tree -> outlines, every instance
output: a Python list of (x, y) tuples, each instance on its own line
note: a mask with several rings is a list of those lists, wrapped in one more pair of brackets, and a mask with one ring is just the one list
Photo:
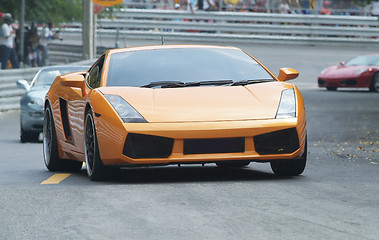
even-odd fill
[(370, 3), (376, 0), (354, 0), (354, 3), (359, 6), (366, 6), (370, 4), (372, 4)]
[[(56, 23), (77, 21), (81, 21), (82, 17), (82, 0), (25, 0), (25, 21), (28, 22), (41, 23), (52, 22)], [(19, 19), (20, 13), (20, 0), (8, 0), (6, 1), (1, 1), (0, 6), (0, 11), (2, 12), (11, 13), (14, 17), (14, 19)]]

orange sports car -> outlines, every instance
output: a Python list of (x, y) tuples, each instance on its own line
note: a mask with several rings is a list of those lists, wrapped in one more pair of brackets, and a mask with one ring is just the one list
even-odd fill
[(307, 155), (306, 132), (306, 119), (303, 98), (297, 87), (284, 81), (296, 78), (299, 73), (294, 69), (282, 68), (277, 77), (252, 56), (238, 48), (231, 47), (196, 45), (164, 45), (115, 49), (105, 52), (90, 68), (87, 72), (78, 72), (57, 76), (45, 98), (43, 149), (45, 165), (51, 171), (72, 171), (79, 170), (85, 161), (88, 175), (91, 180), (102, 180), (113, 167), (157, 166), (175, 164), (203, 164), (214, 163), (219, 167), (245, 167), (251, 162), (270, 162), (273, 172), (278, 175), (300, 175), (305, 168)]

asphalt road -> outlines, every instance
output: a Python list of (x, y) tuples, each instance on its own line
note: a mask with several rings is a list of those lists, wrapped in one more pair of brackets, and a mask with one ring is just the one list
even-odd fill
[(296, 177), (275, 177), (268, 164), (251, 163), (247, 168), (227, 170), (217, 168), (213, 165), (200, 166), (168, 167), (122, 170), (105, 182), (90, 182), (83, 167), (82, 172), (67, 175), (65, 179), (56, 184), (47, 181), (55, 173), (48, 172), (43, 164), (42, 143), (20, 144), (19, 139), (19, 112), (0, 113), (0, 239), (294, 239), (378, 239), (379, 230), (379, 93), (356, 90), (331, 92), (315, 87), (317, 73), (330, 64), (336, 64), (359, 53), (373, 50), (358, 48), (321, 48), (300, 46), (238, 45), (256, 56), (274, 72), (280, 67), (294, 67), (300, 71), (300, 78), (292, 82), (298, 84), (305, 98), (308, 126), (308, 165), (303, 175)]

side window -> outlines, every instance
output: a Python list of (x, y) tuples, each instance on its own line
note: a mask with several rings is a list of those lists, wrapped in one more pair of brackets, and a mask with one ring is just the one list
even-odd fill
[(101, 80), (101, 76), (104, 60), (104, 55), (97, 63), (97, 64), (93, 66), (93, 68), (89, 71), (89, 75), (87, 81), (88, 86), (93, 89), (96, 88), (100, 87)]

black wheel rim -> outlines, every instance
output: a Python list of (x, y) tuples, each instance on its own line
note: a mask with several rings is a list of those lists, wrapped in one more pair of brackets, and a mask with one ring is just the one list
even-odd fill
[(88, 114), (86, 118), (85, 127), (85, 159), (87, 168), (87, 172), (89, 176), (91, 176), (93, 172), (94, 168), (95, 156), (95, 144), (96, 144), (95, 140), (95, 136), (93, 120), (91, 114)]
[(374, 77), (373, 88), (375, 91), (379, 91), (379, 74), (376, 74)]
[(45, 165), (48, 166), (50, 161), (51, 154), (52, 140), (52, 121), (51, 114), (49, 109), (46, 109), (45, 112), (43, 130), (43, 149)]

